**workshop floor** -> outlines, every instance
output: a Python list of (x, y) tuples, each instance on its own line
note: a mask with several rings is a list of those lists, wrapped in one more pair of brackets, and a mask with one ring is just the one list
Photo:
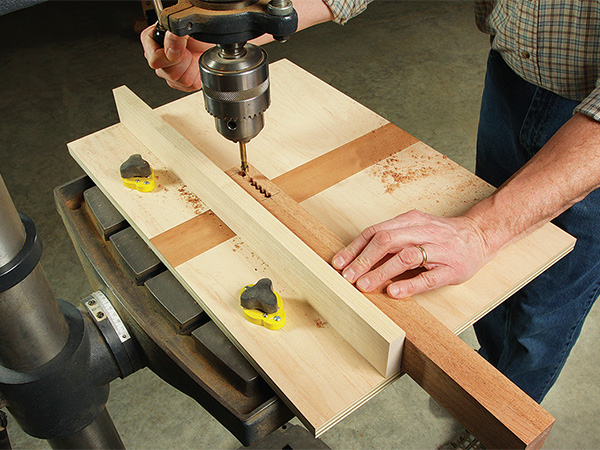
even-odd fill
[[(0, 86), (4, 86), (0, 108), (0, 171), (18, 209), (35, 220), (45, 246), (43, 265), (57, 296), (76, 303), (91, 291), (54, 205), (52, 189), (83, 173), (67, 152), (66, 143), (117, 122), (111, 89), (125, 83), (152, 106), (159, 106), (182, 95), (168, 88), (146, 65), (133, 23), (141, 14), (140, 1), (108, 2), (52, 2), (0, 17)], [(268, 45), (272, 60), (286, 57), (471, 170), (474, 166), (474, 146), (478, 111), (489, 40), (475, 29), (471, 1), (378, 1), (369, 7), (368, 11), (343, 27), (331, 23), (297, 34), (285, 45)], [(147, 369), (113, 383), (108, 408), (128, 448), (173, 448), (234, 449), (240, 446), (235, 438), (193, 401), (161, 381)], [(434, 449), (455, 433), (457, 426), (413, 381), (404, 377), (324, 435), (323, 441), (335, 449), (387, 448)], [(558, 419), (547, 441), (547, 449), (597, 448), (600, 434), (600, 402), (596, 379), (599, 365), (600, 309), (594, 308), (579, 341), (558, 382), (543, 404)], [(47, 448), (47, 443), (26, 436), (12, 420), (8, 428), (14, 448)], [(471, 331), (462, 336), (471, 344), (476, 345)]]

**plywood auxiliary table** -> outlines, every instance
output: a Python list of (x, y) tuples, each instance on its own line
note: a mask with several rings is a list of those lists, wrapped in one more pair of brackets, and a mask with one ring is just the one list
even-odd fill
[[(223, 331), (317, 437), (395, 380), (402, 372), (407, 373), (488, 447), (516, 448), (541, 447), (554, 419), (455, 336), (572, 249), (575, 239), (550, 224), (502, 252), (468, 282), (403, 300), (392, 300), (383, 293), (362, 295), (328, 264), (330, 257), (366, 227), (414, 208), (436, 215), (457, 215), (492, 192), (493, 188), (433, 149), (285, 59), (271, 65), (272, 105), (266, 114), (266, 128), (249, 146), (250, 175), (244, 178), (237, 173), (237, 145), (225, 140), (214, 130), (213, 119), (205, 112), (201, 92), (152, 110), (124, 86), (114, 91), (121, 123), (68, 144), (71, 154)], [(238, 300), (241, 287), (269, 277), (283, 299), (288, 323), (276, 332), (246, 321)], [(135, 152), (151, 163), (156, 175), (156, 189), (148, 194), (124, 188), (118, 166)]]

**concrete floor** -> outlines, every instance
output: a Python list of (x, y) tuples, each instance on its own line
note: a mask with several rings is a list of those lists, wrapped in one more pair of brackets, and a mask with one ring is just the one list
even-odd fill
[[(46, 249), (42, 261), (56, 295), (75, 303), (91, 291), (53, 203), (52, 189), (83, 173), (67, 153), (65, 143), (117, 122), (111, 89), (125, 83), (154, 107), (182, 96), (169, 88), (147, 67), (132, 23), (140, 13), (139, 2), (85, 2), (52, 2), (0, 17), (0, 80), (4, 90), (0, 108), (0, 170), (18, 209), (34, 219)], [(329, 23), (298, 34), (285, 45), (268, 45), (272, 60), (288, 58), (468, 168), (474, 168), (474, 140), (489, 39), (475, 29), (471, 2), (453, 1), (442, 2), (380, 1), (371, 5), (366, 13), (342, 27)], [(236, 449), (240, 443), (192, 400), (171, 388), (146, 369), (126, 379), (114, 382), (108, 408), (128, 448), (207, 448)], [(436, 448), (454, 433), (457, 426), (414, 382), (405, 377), (329, 431), (322, 439), (333, 448)], [(594, 308), (577, 345), (558, 382), (543, 404), (558, 419), (545, 448), (558, 449), (599, 447), (600, 404), (595, 371), (600, 362), (599, 337), (599, 309)], [(46, 443), (24, 435), (13, 420), (8, 427), (14, 448), (48, 448)], [(462, 336), (475, 346), (471, 331)]]

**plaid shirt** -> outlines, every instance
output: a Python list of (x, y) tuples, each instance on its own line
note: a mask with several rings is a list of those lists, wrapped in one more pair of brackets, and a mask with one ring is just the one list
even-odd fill
[(325, 4), (329, 7), (334, 17), (334, 22), (344, 25), (349, 20), (366, 10), (368, 4), (374, 0), (323, 0)]
[[(492, 36), (492, 48), (500, 52), (506, 62), (516, 73), (529, 82), (567, 98), (581, 102), (575, 110), (600, 121), (600, 0), (475, 0), (475, 13), (477, 26), (482, 31)], [(331, 10), (337, 23), (343, 24), (366, 9), (371, 0), (324, 0)]]
[(581, 102), (575, 110), (600, 121), (600, 2), (595, 0), (475, 0), (475, 13), (477, 26), (482, 31), (492, 36), (492, 48), (500, 52), (506, 62), (516, 73), (529, 82), (564, 97)]

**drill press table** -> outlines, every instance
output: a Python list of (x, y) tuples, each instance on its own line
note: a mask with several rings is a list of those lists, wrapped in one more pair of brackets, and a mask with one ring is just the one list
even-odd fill
[[(119, 124), (70, 144), (70, 152), (143, 237), (236, 344), (316, 435), (324, 432), (396, 378), (382, 376), (345, 341), (304, 300), (301, 280), (293, 286), (281, 282), (261, 256), (260, 248), (250, 248), (229, 230), (180, 179), (123, 126)], [(488, 185), (421, 142), (289, 62), (283, 61), (271, 65), (273, 102), (264, 132), (252, 142), (249, 157), (254, 166), (347, 243), (364, 227), (414, 208), (440, 215), (457, 215), (492, 191)], [(575, 240), (550, 224), (504, 251), (467, 283), (416, 296), (414, 300), (455, 333), (460, 332), (570, 250)], [(158, 109), (159, 114), (224, 171), (237, 166), (237, 149), (214, 132), (212, 118), (204, 113), (200, 94), (194, 94)], [(241, 287), (264, 276), (272, 277), (277, 289), (288, 302), (294, 319), (277, 333), (250, 324), (242, 318), (235, 296)], [(118, 165), (132, 153), (141, 153), (159, 175), (157, 191), (145, 195), (123, 188), (118, 173)], [(550, 425), (544, 425), (542, 430), (518, 436), (526, 445), (534, 442)]]

